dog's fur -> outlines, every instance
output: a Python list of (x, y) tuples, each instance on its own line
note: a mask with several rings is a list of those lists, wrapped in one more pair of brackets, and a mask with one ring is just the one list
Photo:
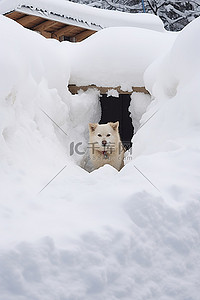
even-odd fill
[(89, 139), (90, 157), (93, 165), (95, 169), (104, 166), (105, 164), (109, 164), (115, 168), (119, 171), (124, 165), (124, 151), (120, 137), (118, 129), (119, 125), (119, 121), (114, 123), (110, 122), (109, 123), (100, 125), (96, 123), (89, 123)]

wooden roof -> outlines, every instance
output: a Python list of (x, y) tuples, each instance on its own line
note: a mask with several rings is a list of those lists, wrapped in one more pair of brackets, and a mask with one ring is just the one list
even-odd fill
[(64, 40), (68, 40), (74, 42), (79, 42), (83, 40), (91, 35), (97, 31), (93, 30), (92, 30), (73, 25), (68, 25), (64, 23), (58, 21), (50, 20), (46, 18), (28, 14), (16, 11), (11, 11), (13, 12), (6, 13), (5, 15), (10, 18), (14, 20), (26, 28), (36, 31), (43, 35), (44, 37), (49, 38), (54, 38), (61, 41)]

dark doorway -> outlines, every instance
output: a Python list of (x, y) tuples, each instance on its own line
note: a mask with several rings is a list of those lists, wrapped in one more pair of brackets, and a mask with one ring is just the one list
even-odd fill
[(119, 131), (121, 139), (125, 148), (128, 149), (133, 145), (131, 145), (131, 141), (134, 131), (134, 129), (132, 124), (132, 120), (130, 116), (130, 111), (129, 113), (128, 108), (130, 105), (130, 95), (124, 94), (120, 94), (119, 97), (107, 96), (106, 94), (102, 94), (100, 98), (102, 113), (101, 117), (100, 124), (103, 124), (109, 122), (114, 122), (119, 121)]

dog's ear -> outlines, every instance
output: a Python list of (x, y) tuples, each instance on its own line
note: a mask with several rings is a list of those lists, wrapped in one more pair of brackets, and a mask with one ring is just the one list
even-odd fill
[(96, 123), (89, 123), (89, 130), (92, 132), (94, 132), (97, 127), (98, 124)]
[(109, 123), (110, 125), (113, 129), (113, 130), (117, 130), (119, 126), (119, 121), (115, 122), (116, 123), (111, 122)]

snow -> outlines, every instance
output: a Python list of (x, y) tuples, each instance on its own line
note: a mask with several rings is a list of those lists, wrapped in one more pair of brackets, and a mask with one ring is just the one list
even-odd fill
[[(148, 109), (148, 113), (143, 116), (143, 122), (145, 122), (151, 115), (157, 111), (159, 112), (149, 123), (146, 129), (138, 135), (139, 140), (137, 142), (137, 138), (135, 135), (135, 143), (138, 143), (139, 147), (138, 152), (141, 154), (142, 141), (145, 141), (150, 132), (154, 132), (156, 138), (151, 140), (151, 145), (148, 149), (144, 144), (145, 152), (150, 152), (167, 150), (165, 149), (169, 143), (175, 147), (184, 147), (184, 143), (188, 144), (188, 139), (192, 133), (198, 129), (199, 117), (199, 106), (197, 86), (198, 86), (199, 78), (198, 67), (200, 62), (198, 54), (199, 44), (194, 41), (198, 30), (199, 18), (186, 27), (177, 38), (173, 46), (172, 50), (156, 61), (146, 70), (145, 76), (145, 85), (154, 96), (154, 102), (151, 108)], [(176, 116), (173, 115), (173, 111), (176, 111)], [(165, 134), (163, 135), (164, 128), (166, 128)], [(160, 127), (156, 126), (159, 121)], [(135, 149), (137, 153), (136, 146)]]
[(129, 110), (131, 115), (134, 131), (137, 132), (140, 127), (140, 121), (143, 115), (147, 110), (148, 107), (151, 102), (151, 96), (147, 94), (141, 93), (133, 92), (131, 96), (131, 100)]
[(70, 51), (71, 63), (70, 83), (78, 85), (77, 86), (94, 84), (98, 86), (116, 87), (121, 86), (123, 90), (130, 90), (131, 92), (133, 86), (144, 86), (143, 74), (146, 69), (155, 59), (159, 55), (170, 48), (176, 36), (176, 34), (165, 32), (160, 32), (144, 29), (127, 27), (125, 28), (107, 28), (98, 32), (87, 39), (87, 40), (80, 43), (72, 44), (68, 42), (61, 43)]
[[(200, 270), (199, 236), (200, 228), (200, 151), (199, 132), (200, 128), (199, 109), (199, 60), (200, 44), (197, 38), (200, 24), (200, 18), (194, 21), (179, 33), (175, 41), (164, 33), (158, 39), (162, 44), (166, 38), (166, 47), (161, 46), (154, 57), (148, 58), (145, 66), (141, 65), (140, 76), (144, 75), (144, 83), (153, 96), (151, 100), (149, 96), (133, 94), (130, 109), (133, 120), (138, 126), (136, 134), (133, 138), (132, 154), (126, 157), (125, 166), (119, 173), (109, 165), (89, 173), (78, 165), (82, 163), (83, 156), (77, 153), (70, 156), (71, 143), (83, 142), (78, 151), (87, 150), (88, 122), (99, 122), (101, 112), (98, 99), (98, 92), (90, 90), (73, 96), (67, 91), (67, 85), (73, 73), (74, 53), (80, 54), (75, 48), (83, 48), (83, 55), (86, 55), (86, 49), (92, 53), (96, 43), (102, 42), (104, 33), (106, 43), (113, 29), (100, 32), (88, 40), (77, 45), (70, 45), (53, 40), (47, 40), (38, 34), (25, 29), (11, 20), (0, 16), (1, 45), (0, 52), (0, 78), (1, 82), (0, 97), (0, 144), (0, 180), (1, 186), (0, 209), (0, 294), (2, 300), (33, 300), (122, 299), (175, 300), (198, 300), (200, 292), (199, 280)], [(112, 45), (110, 49), (119, 66), (124, 58), (124, 44), (118, 43), (122, 56), (116, 56)], [(126, 49), (131, 65), (135, 55), (129, 56), (134, 46)], [(151, 51), (151, 42), (146, 44), (146, 52)], [(146, 29), (146, 38), (153, 33)], [(103, 81), (104, 72), (98, 77)], [(146, 60), (146, 54), (138, 47)], [(121, 73), (121, 81), (125, 73)]]
[(161, 32), (165, 31), (164, 30), (164, 26), (162, 20), (158, 17), (154, 15), (150, 14), (146, 14), (145, 16), (141, 13), (137, 14), (133, 14), (115, 11), (112, 11), (90, 7), (86, 5), (70, 2), (71, 1), (61, 0), (16, 0), (9, 1), (7, 0), (2, 0), (0, 3), (0, 13), (4, 14), (11, 11), (16, 10), (20, 12), (38, 16), (57, 21), (60, 21), (64, 23), (79, 26), (88, 29), (97, 30), (101, 30), (102, 28), (123, 26), (130, 26), (142, 28), (147, 28)]

